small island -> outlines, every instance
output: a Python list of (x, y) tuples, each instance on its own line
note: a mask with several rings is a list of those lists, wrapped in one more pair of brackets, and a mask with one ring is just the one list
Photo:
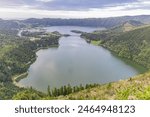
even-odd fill
[(79, 34), (82, 34), (84, 32), (77, 30), (71, 30), (71, 32)]

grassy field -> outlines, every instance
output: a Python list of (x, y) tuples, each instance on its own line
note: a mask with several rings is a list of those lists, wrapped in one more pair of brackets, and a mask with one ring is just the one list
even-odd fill
[(92, 44), (96, 46), (100, 45), (101, 41), (100, 40), (98, 41), (92, 40), (91, 43)]

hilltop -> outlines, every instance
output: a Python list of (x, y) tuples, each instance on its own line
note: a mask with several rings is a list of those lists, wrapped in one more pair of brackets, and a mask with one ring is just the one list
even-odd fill
[(93, 18), (77, 19), (68, 19), (52, 18), (46, 18), (40, 19), (32, 18), (20, 21), (24, 24), (29, 24), (34, 27), (39, 26), (67, 26), (65, 25), (70, 26), (84, 26), (95, 27), (99, 27), (112, 28), (120, 25), (131, 20), (138, 21), (145, 24), (150, 23), (150, 15), (141, 15), (137, 16), (126, 16), (118, 17), (102, 18)]
[(127, 21), (120, 25), (116, 27), (110, 29), (114, 32), (123, 32), (130, 31), (137, 28), (137, 27), (145, 25), (139, 21), (134, 20), (131, 20)]

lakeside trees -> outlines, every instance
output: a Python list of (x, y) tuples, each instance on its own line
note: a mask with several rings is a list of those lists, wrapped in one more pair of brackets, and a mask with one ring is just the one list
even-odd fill
[(60, 96), (65, 96), (70, 94), (79, 92), (83, 90), (93, 88), (101, 85), (97, 84), (87, 84), (84, 86), (83, 87), (81, 83), (79, 86), (74, 86), (72, 87), (69, 83), (68, 85), (62, 86), (59, 88), (53, 88), (52, 91), (49, 85), (47, 88), (47, 93), (43, 93), (32, 88), (32, 87), (24, 89), (20, 91), (13, 96), (13, 99), (18, 100), (33, 100), (48, 99), (56, 99)]
[(23, 90), (18, 87), (14, 86), (12, 78), (15, 75), (21, 74), (27, 71), (29, 67), (36, 59), (36, 51), (40, 48), (44, 47), (48, 47), (52, 45), (58, 45), (58, 42), (60, 35), (59, 36), (55, 35), (49, 35), (45, 38), (41, 38), (40, 40), (35, 40), (31, 41), (30, 38), (26, 37), (18, 37), (16, 33), (15, 34), (9, 33), (14, 31), (11, 29), (4, 29), (7, 30), (5, 33), (0, 32), (0, 99), (12, 99), (13, 95), (14, 95), (19, 91)]
[(71, 86), (70, 84), (63, 86), (62, 86), (59, 88), (53, 88), (51, 91), (50, 86), (48, 86), (47, 91), (48, 96), (51, 97), (57, 97), (63, 95), (64, 96), (69, 95), (69, 94), (78, 92), (85, 89), (92, 88), (100, 85), (98, 84), (86, 84), (84, 87), (81, 83), (79, 86)]
[[(73, 87), (69, 85), (60, 87), (61, 88), (55, 88), (51, 90), (50, 86), (48, 86), (47, 93), (47, 94), (37, 91), (32, 88), (25, 88), (27, 89), (16, 87), (12, 82), (12, 76), (16, 74), (19, 74), (24, 72), (28, 69), (30, 65), (36, 58), (35, 51), (39, 48), (52, 46), (50, 45), (57, 45), (59, 36), (54, 35), (43, 37), (38, 40), (33, 40), (31, 41), (28, 37), (24, 38), (20, 38), (16, 36), (16, 34), (9, 30), (4, 33), (2, 31), (0, 34), (0, 99), (12, 99), (31, 99), (29, 100), (38, 99), (47, 99), (56, 98), (59, 96), (65, 96), (69, 94), (79, 92), (86, 89), (91, 88), (92, 88), (92, 85), (81, 86), (83, 85)], [(150, 41), (149, 42), (150, 37), (149, 32), (150, 32), (150, 28), (142, 28), (131, 32), (119, 33), (119, 35), (113, 35), (117, 33), (115, 33), (109, 32), (111, 33), (101, 33), (101, 38), (97, 32), (95, 32), (96, 36), (94, 37), (95, 39), (99, 38), (98, 40), (103, 38), (107, 38), (109, 40), (103, 41), (103, 46), (106, 47), (115, 52), (118, 53), (119, 56), (128, 58), (133, 60), (145, 66), (150, 65), (150, 55), (150, 45), (149, 47)], [(147, 92), (149, 92), (149, 86), (148, 88), (144, 90), (144, 93), (140, 94), (139, 98), (143, 98), (146, 94), (146, 99), (149, 99), (149, 93), (147, 95)], [(121, 95), (117, 96), (121, 99), (123, 98), (124, 94), (128, 94), (126, 97), (127, 100), (129, 93), (125, 89), (122, 91), (118, 91)], [(85, 98), (80, 98), (80, 97), (77, 99), (85, 99), (87, 96), (87, 100), (89, 96), (85, 95)], [(105, 94), (109, 93), (108, 89)], [(89, 37), (90, 39), (94, 36), (92, 35), (93, 36)], [(111, 88), (111, 85), (107, 86)], [(70, 97), (71, 100), (74, 97)], [(96, 100), (96, 97), (92, 98)]]

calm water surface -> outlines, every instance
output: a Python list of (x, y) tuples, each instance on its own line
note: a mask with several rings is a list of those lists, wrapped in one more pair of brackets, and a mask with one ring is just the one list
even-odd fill
[(142, 68), (142, 67), (138, 66), (135, 67), (134, 63), (130, 64), (117, 57), (115, 57), (112, 53), (105, 49), (101, 47), (95, 46), (89, 44), (77, 34), (70, 32), (72, 30), (78, 30), (88, 32), (90, 32), (99, 29), (86, 27), (58, 26), (54, 26), (56, 27), (50, 27), (46, 29), (50, 32), (57, 31), (58, 31), (63, 34), (70, 34), (73, 36), (67, 37), (62, 37), (59, 42), (59, 46), (58, 48), (54, 48), (44, 49), (37, 52), (37, 56), (38, 56), (37, 60), (30, 66), (29, 70), (29, 74), (27, 78), (21, 80), (19, 83), (24, 86), (27, 87), (31, 86), (41, 91), (46, 91), (49, 84), (51, 88), (56, 87), (60, 87), (65, 85), (70, 84), (73, 86), (82, 84), (97, 83), (105, 83), (115, 81), (117, 81), (121, 79), (125, 79), (140, 73)]

